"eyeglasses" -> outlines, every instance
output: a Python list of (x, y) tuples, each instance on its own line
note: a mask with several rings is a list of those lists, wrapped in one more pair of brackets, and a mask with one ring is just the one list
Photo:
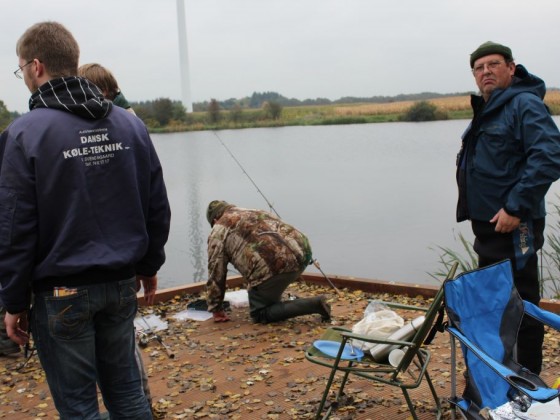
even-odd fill
[(31, 60), (25, 64), (23, 65), (25, 66), (18, 66), (18, 69), (15, 71), (14, 72), (15, 77), (19, 79), (23, 79), (23, 75), (22, 74), (23, 68), (27, 66), (32, 63), (33, 63), (34, 60)]
[(503, 60), (497, 60), (495, 61), (491, 61), (487, 63), (481, 64), (473, 68), (472, 71), (474, 75), (479, 75), (483, 73), (487, 66), (488, 70), (492, 71), (498, 68), (501, 64), (506, 62)]

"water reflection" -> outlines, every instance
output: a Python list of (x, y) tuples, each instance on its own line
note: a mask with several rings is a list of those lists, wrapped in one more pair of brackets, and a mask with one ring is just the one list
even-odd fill
[(187, 167), (189, 168), (188, 177), (186, 184), (188, 193), (186, 198), (188, 202), (188, 225), (187, 240), (189, 244), (189, 255), (192, 266), (192, 281), (197, 282), (206, 280), (206, 263), (205, 242), (202, 235), (201, 227), (205, 220), (205, 214), (203, 210), (207, 204), (200, 201), (199, 185), (200, 181), (199, 177), (200, 169), (198, 165), (200, 161), (198, 148), (196, 142), (190, 149), (190, 153), (186, 154), (187, 160)]
[(193, 282), (197, 282), (206, 280), (206, 265), (205, 242), (203, 239), (200, 227), (201, 214), (201, 210), (204, 203), (200, 203), (197, 184), (195, 183), (191, 189), (191, 193), (189, 196), (189, 210), (188, 215), (189, 225), (188, 238), (189, 242), (190, 258), (193, 269), (192, 278), (193, 276)]

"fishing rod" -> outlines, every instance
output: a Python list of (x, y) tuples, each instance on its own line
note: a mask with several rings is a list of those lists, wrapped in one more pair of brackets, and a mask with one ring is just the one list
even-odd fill
[[(281, 219), (281, 217), (272, 204), (264, 194), (239, 161), (223, 141), (219, 135), (213, 129), (213, 133), (232, 158), (237, 164), (250, 181), (255, 187), (259, 194), (261, 195), (268, 205), (270, 209), (277, 217)], [(313, 259), (312, 262), (313, 264), (319, 271), (327, 281), (337, 294), (338, 296), (342, 297), (342, 294), (332, 282), (329, 278), (324, 272), (321, 268), (317, 259)]]
[(270, 208), (275, 214), (279, 218), (281, 218), (275, 209), (272, 204), (260, 189), (238, 160), (214, 130), (213, 133), (232, 158), (237, 164), (250, 181), (255, 187), (259, 193), (264, 199)]
[(147, 329), (138, 331), (141, 336), (139, 338), (139, 344), (142, 348), (147, 347), (150, 341), (155, 340), (164, 348), (169, 358), (174, 359), (175, 355), (170, 347), (163, 342), (163, 338), (158, 334), (156, 332), (154, 327), (150, 325), (143, 315), (141, 314), (141, 318), (146, 325)]

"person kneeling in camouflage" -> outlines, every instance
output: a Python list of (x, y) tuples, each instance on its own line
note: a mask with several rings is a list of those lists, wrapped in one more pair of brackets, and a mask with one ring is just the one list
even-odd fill
[(215, 200), (209, 203), (207, 211), (207, 219), (212, 227), (208, 240), (208, 266), (207, 297), (208, 311), (212, 312), (215, 322), (229, 321), (229, 317), (222, 308), (226, 285), (227, 266), (230, 262), (242, 275), (247, 286), (251, 318), (254, 322), (266, 324), (308, 314), (319, 314), (324, 322), (330, 320), (330, 307), (324, 296), (282, 301), (282, 294), (289, 285), (298, 279), (305, 269), (312, 261), (312, 251), (307, 237), (295, 228), (269, 213), (261, 210), (239, 208), (225, 201)]

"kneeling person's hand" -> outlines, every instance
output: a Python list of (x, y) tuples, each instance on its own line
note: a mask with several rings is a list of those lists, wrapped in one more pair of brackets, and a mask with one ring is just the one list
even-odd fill
[(213, 312), (213, 316), (214, 322), (226, 322), (230, 320), (229, 316), (227, 315), (225, 311), (222, 310), (222, 311)]

